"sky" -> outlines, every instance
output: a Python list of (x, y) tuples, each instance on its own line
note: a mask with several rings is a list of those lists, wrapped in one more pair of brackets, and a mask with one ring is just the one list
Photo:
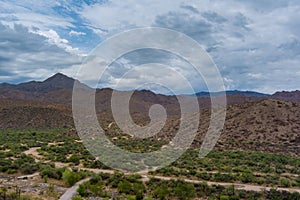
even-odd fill
[[(195, 40), (206, 50), (220, 71), (227, 90), (249, 90), (267, 93), (285, 90), (290, 91), (300, 89), (300, 2), (296, 0), (261, 0), (257, 1), (249, 0), (238, 1), (234, 0), (143, 0), (64, 0), (60, 1), (48, 0), (43, 1), (39, 0), (0, 0), (0, 82), (17, 83), (33, 80), (43, 80), (59, 71), (71, 77), (75, 76), (83, 60), (102, 42), (115, 35), (134, 28), (153, 27), (159, 27), (171, 29), (185, 34)], [(163, 88), (153, 84), (162, 80), (162, 84), (167, 83), (178, 93), (185, 93), (185, 87), (173, 74), (172, 70), (164, 68), (155, 68), (155, 74), (150, 66), (139, 66), (148, 63), (161, 63), (181, 73), (189, 80), (196, 91), (207, 90), (204, 82), (184, 63), (182, 59), (158, 50), (147, 49), (139, 52), (131, 52), (116, 60), (108, 69), (99, 87), (118, 87), (117, 89), (149, 88), (161, 93), (166, 92)], [(128, 69), (132, 69), (132, 73), (124, 78), (121, 85), (117, 86), (117, 82)], [(84, 81), (91, 81), (87, 75)], [(143, 81), (148, 84), (142, 85)]]

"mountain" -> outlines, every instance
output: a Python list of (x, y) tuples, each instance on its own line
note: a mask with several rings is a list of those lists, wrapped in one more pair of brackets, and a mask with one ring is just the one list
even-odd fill
[[(15, 85), (6, 83), (0, 84), (0, 98), (4, 98), (24, 100), (29, 100), (60, 104), (71, 106), (72, 100), (72, 93), (74, 82), (78, 81), (65, 75), (60, 73), (59, 73), (43, 81), (32, 81)], [(132, 101), (135, 105), (133, 109), (137, 112), (144, 110), (148, 112), (149, 105), (157, 104), (161, 104), (169, 108), (170, 112), (176, 113), (180, 112), (179, 110), (177, 98), (176, 96), (168, 96), (154, 93), (148, 90), (142, 90), (138, 91), (135, 91), (133, 96)], [(96, 98), (97, 110), (100, 112), (106, 112), (108, 107), (110, 106), (110, 98), (113, 90), (109, 88), (105, 88), (101, 89), (96, 89)], [(242, 95), (231, 95), (228, 99), (228, 103), (239, 103), (250, 102), (260, 100), (253, 96)], [(210, 107), (210, 100), (209, 95), (203, 96), (199, 98), (199, 102), (201, 108)], [(82, 87), (88, 88), (89, 87), (81, 83)]]
[(0, 99), (0, 130), (7, 129), (15, 129), (19, 130), (34, 129), (49, 129), (70, 128), (74, 126), (73, 123), (72, 113), (70, 109), (66, 108), (65, 106), (45, 103), (36, 101), (13, 100), (9, 99)]
[(59, 73), (58, 73), (42, 82), (34, 81), (32, 81), (15, 85), (6, 83), (0, 84), (0, 89), (12, 90), (16, 90), (25, 92), (38, 93), (45, 93), (62, 89), (69, 89), (69, 90), (73, 89), (73, 87), (75, 80), (63, 74)]
[(287, 91), (277, 92), (272, 95), (272, 98), (277, 99), (283, 100), (287, 101), (300, 102), (300, 91), (298, 90), (289, 92)]
[[(300, 91), (288, 92), (278, 92), (272, 95), (266, 95), (254, 92), (228, 91), (227, 102), (228, 102), (226, 122), (217, 146), (218, 148), (233, 149), (262, 150), (262, 151), (300, 154), (299, 148), (300, 144)], [(0, 85), (0, 129), (43, 129), (70, 128), (74, 127), (71, 108), (72, 98), (72, 91), (75, 80), (62, 74), (57, 74), (41, 82), (33, 81), (16, 85), (4, 83)], [(144, 125), (149, 124), (149, 108), (155, 104), (159, 104), (165, 107), (168, 115), (167, 122), (156, 138), (160, 140), (164, 140), (169, 141), (176, 133), (180, 124), (181, 110), (176, 96), (168, 96), (157, 94), (147, 90), (134, 91), (129, 107), (130, 113), (133, 119), (137, 124)], [(121, 133), (119, 129), (111, 129), (107, 128), (109, 124), (114, 121), (111, 111), (111, 97), (113, 92), (117, 92), (121, 95), (126, 95), (127, 91), (115, 91), (108, 88), (96, 89), (96, 109), (99, 121), (103, 124), (107, 134), (115, 135)], [(210, 105), (211, 99), (203, 93), (198, 98), (201, 111), (201, 119), (198, 134), (192, 146), (196, 149), (200, 147), (210, 121)], [(188, 101), (193, 99), (189, 96), (180, 96)], [(87, 87), (83, 83), (82, 86)], [(193, 109), (190, 113), (194, 113)]]
[[(44, 102), (52, 104), (60, 104), (71, 108), (72, 102), (72, 98), (73, 86), (76, 80), (79, 84), (79, 81), (60, 73), (59, 73), (43, 81), (33, 81), (16, 85), (4, 83), (0, 85), (0, 99), (11, 99), (26, 100)], [(180, 107), (176, 96), (168, 96), (160, 94), (156, 94), (148, 90), (141, 90), (139, 91), (135, 91), (130, 101), (131, 113), (140, 116), (142, 115), (148, 117), (148, 111), (151, 106), (155, 104), (160, 104), (167, 108), (168, 115), (177, 116), (180, 112)], [(261, 93), (248, 91), (241, 91), (235, 90), (233, 91), (227, 91), (227, 101), (228, 105), (249, 103), (252, 102), (257, 102), (266, 99), (279, 99), (287, 101), (290, 99), (300, 101), (300, 98), (296, 98), (298, 93), (278, 93), (273, 95), (269, 95)], [(108, 88), (96, 89), (96, 109), (98, 113), (105, 113), (105, 115), (111, 115), (110, 109), (111, 101), (111, 96), (114, 90)], [(211, 100), (208, 92), (200, 92), (202, 93), (197, 93), (199, 105), (201, 109), (210, 108)], [(185, 98), (190, 101), (191, 96), (182, 95), (180, 98)], [(218, 97), (221, 93), (212, 93), (212, 97)], [(82, 88), (89, 88), (89, 87), (81, 83)], [(121, 93), (127, 93), (127, 91), (118, 91)]]
[[(226, 149), (258, 150), (268, 152), (300, 155), (299, 146), (300, 148), (300, 103), (288, 102), (278, 100), (267, 99), (256, 102), (228, 105), (226, 120), (222, 133), (215, 148)], [(73, 122), (71, 109), (66, 106), (35, 101), (14, 100), (0, 99), (0, 130), (7, 129), (49, 129), (66, 128), (74, 130), (74, 126)], [(172, 112), (162, 130), (157, 134), (156, 139), (162, 141), (170, 141), (177, 132), (181, 121), (180, 114), (174, 112), (172, 105), (168, 105)], [(200, 125), (197, 132), (198, 133), (191, 147), (198, 149), (201, 145), (209, 125), (210, 119), (210, 109), (201, 109), (201, 114)], [(108, 109), (110, 108), (106, 108), (98, 113), (99, 120), (107, 135), (112, 137), (124, 133), (115, 127), (111, 129), (109, 127), (114, 120)], [(149, 121), (145, 108), (147, 108), (151, 103), (143, 105), (143, 102), (139, 102), (138, 109), (131, 110), (133, 119), (137, 124), (146, 125)]]
[[(227, 90), (229, 91), (225, 91), (226, 95), (243, 95), (257, 97), (267, 97), (271, 95), (267, 94), (251, 91), (247, 91), (231, 90)], [(213, 93), (205, 92), (201, 92), (197, 93), (193, 96), (202, 97), (210, 97), (210, 94), (213, 98), (214, 97), (222, 96), (224, 94), (221, 92), (211, 92)]]
[[(4, 83), (0, 84), (0, 99), (13, 99), (46, 102), (52, 104), (60, 104), (71, 107), (72, 103), (72, 95), (74, 82), (78, 82), (85, 89), (89, 87), (72, 78), (60, 73), (59, 73), (43, 81), (32, 81), (15, 85)], [(180, 107), (176, 96), (168, 96), (160, 94), (156, 94), (148, 90), (141, 90), (139, 91), (135, 91), (130, 101), (132, 106), (131, 109), (132, 114), (137, 113), (143, 113), (143, 115), (148, 116), (148, 109), (154, 104), (160, 104), (166, 107), (168, 115), (178, 115), (180, 112)], [(242, 104), (252, 102), (257, 102), (266, 99), (276, 99), (295, 102), (300, 101), (299, 91), (293, 92), (281, 92), (270, 95), (256, 92), (232, 90), (233, 91), (226, 91), (227, 95), (227, 105), (238, 104)], [(96, 110), (100, 113), (107, 113), (110, 115), (110, 110), (111, 96), (114, 90), (108, 88), (96, 89)], [(211, 100), (208, 92), (199, 92), (197, 96), (200, 108), (210, 108)], [(217, 92), (212, 94), (213, 97), (217, 97), (221, 95), (221, 93)], [(180, 98), (184, 98), (188, 99), (192, 96), (181, 95)], [(119, 91), (122, 93), (126, 93), (126, 91)]]
[(224, 128), (220, 138), (219, 143), (223, 143), (223, 148), (242, 149), (247, 149), (281, 153), (294, 154), (300, 155), (299, 146), (300, 148), (300, 103), (283, 101), (281, 100), (267, 99), (258, 102), (230, 105), (227, 110), (227, 116)]

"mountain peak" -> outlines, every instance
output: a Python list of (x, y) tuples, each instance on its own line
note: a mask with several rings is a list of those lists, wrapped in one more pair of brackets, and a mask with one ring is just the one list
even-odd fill
[[(57, 73), (52, 76), (41, 82), (33, 81), (17, 84), (19, 85), (6, 84), (2, 84), (0, 85), (0, 89), (7, 89), (16, 90), (38, 94), (43, 94), (54, 91), (61, 90), (72, 90), (74, 85), (74, 83), (78, 80), (76, 80), (61, 73)], [(82, 88), (87, 89), (88, 89), (88, 86), (79, 82), (80, 83)]]
[(65, 75), (61, 73), (56, 73), (56, 74), (50, 77), (43, 82), (56, 81), (70, 81), (74, 82), (74, 79)]
[(72, 89), (75, 81), (76, 80), (72, 78), (65, 75), (61, 73), (57, 73), (44, 81), (39, 85), (39, 89), (40, 89), (45, 92), (48, 92), (61, 89)]

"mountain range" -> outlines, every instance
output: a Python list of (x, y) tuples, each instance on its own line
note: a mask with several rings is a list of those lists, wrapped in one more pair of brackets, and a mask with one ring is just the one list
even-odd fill
[[(244, 95), (258, 97), (266, 97), (271, 95), (263, 93), (262, 93), (251, 91), (246, 91), (232, 90), (229, 90), (225, 91), (226, 95)], [(208, 97), (213, 96), (211, 97), (216, 97), (224, 95), (224, 93), (222, 92), (211, 92), (213, 93), (205, 92), (199, 92), (192, 96), (201, 97)]]
[[(227, 91), (227, 115), (225, 125), (216, 148), (258, 150), (272, 152), (300, 154), (300, 91), (286, 92), (277, 92), (271, 95), (253, 92), (241, 91)], [(71, 105), (72, 105), (72, 91), (74, 82), (79, 81), (61, 74), (57, 74), (41, 82), (33, 81), (16, 85), (4, 83), (0, 84), (0, 130), (7, 129), (48, 129), (67, 128), (75, 133), (74, 128)], [(181, 110), (176, 96), (168, 96), (160, 94), (156, 94), (151, 91), (146, 90), (134, 91), (130, 104), (130, 113), (134, 121), (140, 125), (145, 125), (150, 122), (149, 113), (149, 108), (154, 104), (159, 104), (165, 107), (168, 117), (165, 125), (155, 138), (161, 140), (170, 141), (178, 129), (180, 122)], [(125, 134), (117, 129), (110, 129), (108, 125), (115, 121), (111, 111), (111, 96), (114, 90), (109, 88), (96, 89), (96, 109), (99, 121), (108, 135)], [(206, 92), (196, 94), (200, 106), (201, 120), (200, 125), (198, 129), (198, 133), (192, 146), (194, 148), (199, 148), (208, 127), (210, 119), (210, 97)], [(195, 97), (187, 95), (180, 97), (190, 99)], [(211, 96), (218, 96), (220, 93), (215, 93)], [(123, 94), (127, 91), (119, 91)], [(82, 87), (88, 87), (83, 84)]]
[[(52, 101), (50, 97), (55, 96), (55, 92), (58, 96), (62, 95), (63, 91), (72, 91), (73, 87), (75, 81), (80, 82), (61, 73), (57, 73), (51, 77), (41, 82), (37, 81), (33, 81), (17, 84), (0, 83), (0, 98), (7, 98), (27, 100), (33, 100), (37, 98), (40, 100), (43, 96), (45, 101)], [(263, 98), (278, 99), (290, 101), (300, 101), (300, 91), (296, 91), (288, 92), (287, 91), (277, 92), (271, 95), (257, 92), (253, 91), (248, 91), (230, 90), (225, 92), (230, 102), (239, 103), (236, 101), (241, 101), (241, 103), (251, 101), (255, 101), (256, 97), (259, 101)], [(201, 98), (217, 97), (224, 94), (221, 92), (199, 92), (193, 95), (183, 95), (186, 96), (195, 96)], [(146, 90), (137, 91), (137, 92), (147, 96), (146, 94), (151, 95), (155, 95), (168, 98), (167, 96), (159, 94), (154, 94), (153, 92)], [(112, 89), (108, 88), (104, 88), (102, 89), (97, 89), (97, 92), (101, 92), (112, 91)], [(64, 103), (66, 102), (61, 102), (57, 99), (53, 102), (60, 103)], [(87, 86), (81, 83), (84, 87), (88, 87)]]

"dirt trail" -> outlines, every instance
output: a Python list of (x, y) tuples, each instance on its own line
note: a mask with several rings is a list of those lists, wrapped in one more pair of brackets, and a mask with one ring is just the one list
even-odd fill
[(78, 182), (73, 186), (66, 191), (59, 199), (60, 200), (69, 200), (73, 198), (77, 193), (77, 188), (78, 190), (79, 185), (89, 180), (90, 178), (91, 177), (84, 179)]
[[(268, 191), (273, 188), (269, 187), (262, 186), (247, 184), (234, 183), (222, 182), (206, 182), (209, 186), (214, 185), (230, 186), (234, 185), (235, 189), (249, 191), (254, 191), (259, 192), (264, 191)], [(66, 191), (64, 195), (60, 198), (60, 200), (64, 200), (71, 199), (71, 198), (76, 195), (78, 186), (82, 183), (89, 180), (91, 178), (86, 178), (88, 179), (82, 180), (80, 181)], [(170, 177), (158, 176), (142, 175), (142, 181), (147, 182), (145, 181), (149, 181), (150, 178), (155, 178), (166, 181), (175, 180), (179, 178)], [(106, 173), (113, 174), (116, 172), (112, 170), (93, 169), (87, 168), (81, 168), (79, 169), (90, 171), (97, 173)], [(277, 190), (280, 191), (296, 192), (300, 193), (300, 189), (298, 188), (286, 188), (278, 187)], [(205, 181), (196, 180), (190, 179), (183, 179), (185, 182), (197, 184), (205, 182)], [(73, 196), (69, 196), (72, 195), (74, 195)]]
[(39, 147), (33, 147), (28, 150), (24, 151), (24, 154), (33, 156), (35, 160), (35, 162), (36, 162), (40, 161), (43, 157), (40, 155), (39, 154), (37, 150), (41, 148)]
[[(273, 187), (268, 187), (255, 185), (247, 184), (234, 183), (222, 182), (209, 182), (208, 180), (207, 184), (210, 185), (216, 185), (229, 186), (233, 185), (236, 189), (250, 191), (254, 191), (259, 192), (265, 190), (269, 191)], [(275, 188), (279, 191), (283, 191), (296, 192), (300, 193), (300, 189), (298, 188), (287, 188), (277, 187), (279, 188)], [(169, 181), (167, 180), (172, 180), (177, 179), (172, 177), (156, 176), (149, 176), (151, 177), (159, 179)], [(186, 182), (198, 184), (196, 183), (203, 183), (204, 181), (195, 180), (191, 179), (182, 179)]]
[[(210, 185), (216, 185), (229, 186), (233, 185), (236, 189), (250, 191), (254, 191), (259, 192), (264, 190), (268, 190), (267, 191), (271, 189), (271, 187), (260, 186), (256, 185), (246, 184), (235, 183), (221, 182), (212, 182), (208, 181), (207, 184)], [(35, 158), (36, 162), (40, 161), (43, 157), (38, 153), (38, 149), (40, 149), (40, 147), (34, 147), (24, 152), (27, 155), (31, 155)], [(151, 178), (155, 178), (168, 181), (169, 180), (179, 179), (178, 178), (161, 176), (156, 175), (154, 176), (146, 175), (142, 175), (142, 181), (147, 181)], [(82, 170), (90, 171), (96, 173), (104, 173), (113, 174), (116, 172), (113, 170), (98, 169), (84, 168), (79, 168)], [(79, 184), (85, 181), (83, 180), (75, 184), (76, 187), (69, 188), (66, 192), (68, 195), (65, 196), (69, 197), (69, 193), (75, 195)], [(296, 192), (300, 193), (300, 189), (298, 188), (286, 188), (278, 187), (277, 190), (281, 191)], [(197, 184), (198, 183), (203, 183), (204, 181), (189, 179), (183, 179), (184, 181)], [(55, 162), (55, 166), (58, 167), (68, 167), (68, 164), (66, 163)], [(89, 178), (85, 180), (87, 181)], [(66, 199), (65, 197), (62, 199)]]
[[(35, 160), (35, 162), (40, 162), (43, 158), (43, 156), (39, 154), (38, 149), (39, 151), (40, 147), (34, 147), (30, 148), (30, 149), (23, 152), (24, 154), (33, 156)], [(59, 168), (64, 167), (69, 167), (69, 164), (67, 163), (58, 162), (54, 162), (55, 166), (55, 167)], [(45, 160), (43, 161), (44, 163), (51, 162), (49, 160)]]

